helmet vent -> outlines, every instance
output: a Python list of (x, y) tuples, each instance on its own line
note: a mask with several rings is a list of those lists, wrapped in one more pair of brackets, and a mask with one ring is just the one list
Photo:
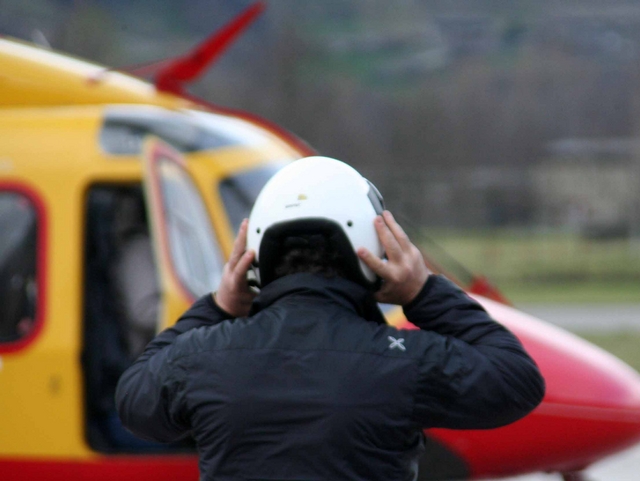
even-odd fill
[(259, 228), (257, 228), (256, 231), (257, 234), (260, 234), (261, 233), (261, 229)]
[(348, 227), (352, 227), (353, 225), (353, 223), (350, 219), (348, 222), (347, 220), (347, 225)]

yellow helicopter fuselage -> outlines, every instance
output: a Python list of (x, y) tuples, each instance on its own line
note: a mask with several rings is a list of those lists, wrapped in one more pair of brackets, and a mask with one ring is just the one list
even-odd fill
[[(239, 173), (299, 158), (306, 154), (278, 133), (249, 119), (213, 112), (182, 98), (160, 92), (146, 82), (81, 61), (15, 41), (0, 38), (0, 202), (0, 208), (21, 209), (35, 220), (35, 246), (25, 255), (34, 256), (35, 270), (28, 284), (33, 297), (33, 315), (1, 320), (0, 341), (0, 436), (0, 472), (11, 474), (7, 479), (33, 479), (44, 465), (48, 472), (62, 472), (72, 480), (95, 475), (99, 466), (104, 480), (121, 473), (127, 478), (131, 465), (147, 467), (136, 479), (171, 479), (196, 470), (195, 456), (127, 456), (125, 461), (94, 448), (87, 439), (86, 381), (81, 360), (84, 350), (101, 348), (86, 345), (86, 259), (89, 194), (96, 188), (114, 189), (136, 187), (144, 190), (149, 181), (144, 169), (147, 138), (175, 140), (184, 151), (174, 152), (203, 202), (222, 258), (229, 254), (234, 231), (219, 190), (220, 183)], [(174, 274), (168, 254), (155, 250), (160, 265), (163, 310), (158, 330), (175, 321), (194, 299)]]

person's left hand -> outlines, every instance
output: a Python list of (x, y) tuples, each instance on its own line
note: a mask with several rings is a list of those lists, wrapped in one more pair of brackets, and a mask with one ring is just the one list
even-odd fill
[(255, 255), (254, 250), (246, 250), (248, 219), (245, 219), (242, 223), (235, 241), (231, 255), (224, 267), (223, 274), (220, 286), (217, 292), (213, 294), (214, 299), (219, 307), (230, 314), (235, 317), (240, 317), (248, 315), (252, 302), (256, 295), (250, 288), (247, 281), (247, 274)]
[(358, 255), (383, 281), (382, 286), (375, 296), (378, 302), (402, 305), (406, 305), (414, 299), (421, 290), (431, 272), (426, 265), (420, 251), (410, 240), (402, 228), (395, 220), (391, 213), (385, 210), (382, 215), (375, 218), (374, 225), (378, 236), (388, 258), (386, 262), (382, 260), (363, 247), (357, 250)]

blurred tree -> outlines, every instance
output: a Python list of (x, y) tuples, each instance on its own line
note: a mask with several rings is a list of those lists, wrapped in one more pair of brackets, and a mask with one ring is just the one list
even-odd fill
[(84, 58), (97, 60), (109, 65), (117, 65), (121, 64), (119, 57), (118, 33), (112, 18), (108, 11), (96, 3), (79, 0), (75, 1), (75, 6), (70, 12), (66, 21), (61, 24), (52, 44), (57, 48)]
[[(531, 197), (526, 187), (528, 169), (545, 157), (548, 142), (566, 137), (613, 137), (636, 136), (640, 119), (640, 86), (637, 61), (640, 56), (640, 7), (633, 0), (612, 0), (605, 6), (596, 0), (401, 0), (393, 3), (383, 0), (270, 0), (267, 12), (192, 90), (210, 101), (254, 112), (278, 123), (310, 142), (321, 152), (348, 160), (360, 169), (418, 221), (451, 225), (488, 222), (519, 223), (529, 218)], [(34, 28), (42, 29), (54, 47), (115, 67), (179, 54), (239, 13), (252, 0), (0, 0), (0, 32), (28, 37)], [(468, 48), (466, 55), (455, 55), (454, 42), (471, 44), (478, 41), (483, 48)], [(454, 26), (445, 32), (444, 17)], [(486, 206), (504, 204), (504, 210)], [(433, 63), (433, 51), (441, 57)]]

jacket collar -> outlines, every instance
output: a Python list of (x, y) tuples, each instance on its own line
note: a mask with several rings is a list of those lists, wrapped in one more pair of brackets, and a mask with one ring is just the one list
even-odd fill
[(322, 302), (331, 302), (339, 304), (344, 308), (356, 313), (367, 320), (382, 324), (386, 322), (371, 292), (364, 287), (346, 279), (339, 277), (327, 278), (321, 275), (306, 273), (299, 273), (290, 275), (277, 279), (261, 289), (260, 294), (254, 299), (251, 309), (250, 316), (251, 316), (284, 298), (304, 297), (306, 302), (312, 299)]

